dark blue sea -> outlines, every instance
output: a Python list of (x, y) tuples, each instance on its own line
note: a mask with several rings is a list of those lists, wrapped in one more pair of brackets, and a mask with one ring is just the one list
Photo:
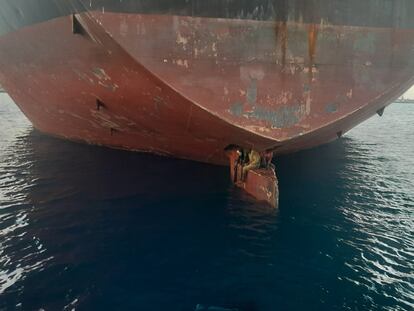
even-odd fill
[(236, 309), (242, 311), (311, 310), (414, 310), (414, 104), (392, 104), (381, 118), (376, 116), (333, 143), (312, 150), (275, 158), (280, 185), (280, 207), (276, 210), (255, 201), (231, 185), (226, 168), (77, 144), (48, 137), (36, 132), (6, 95), (0, 93), (0, 310), (119, 310), (168, 311)]

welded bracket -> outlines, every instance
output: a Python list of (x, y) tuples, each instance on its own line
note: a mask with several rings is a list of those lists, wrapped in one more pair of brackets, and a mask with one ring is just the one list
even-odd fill
[(96, 43), (101, 43), (101, 42), (95, 34), (94, 36), (92, 29), (97, 26), (97, 23), (91, 19), (91, 17), (84, 14), (72, 14), (71, 18), (72, 24), (72, 33), (84, 36), (90, 39)]
[(381, 118), (383, 116), (385, 109), (385, 107), (382, 108), (377, 111), (377, 113)]
[(96, 108), (98, 111), (102, 109), (100, 108), (106, 108), (106, 106), (100, 99), (96, 99)]
[(72, 18), (71, 16), (72, 22), (72, 33), (75, 34), (80, 34), (82, 35), (86, 33), (85, 29), (84, 28), (78, 18), (76, 14), (72, 14)]

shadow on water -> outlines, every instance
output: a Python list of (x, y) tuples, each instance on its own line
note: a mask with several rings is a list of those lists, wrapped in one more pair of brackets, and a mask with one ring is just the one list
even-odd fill
[[(7, 192), (0, 207), (1, 231), (5, 239), (0, 259), (5, 263), (5, 277), (0, 278), (0, 308), (32, 309), (123, 310), (193, 310), (197, 304), (213, 305), (242, 310), (295, 310), (306, 308), (330, 309), (369, 307), (377, 303), (364, 299), (366, 289), (340, 278), (344, 275), (353, 280), (357, 275), (344, 264), (360, 252), (342, 241), (358, 230), (358, 224), (346, 216), (343, 210), (348, 180), (344, 175), (350, 160), (346, 157), (351, 140), (345, 139), (320, 148), (277, 158), (276, 163), (280, 185), (280, 208), (276, 211), (256, 202), (230, 185), (227, 168), (71, 143), (48, 137), (32, 131), (18, 139), (8, 156), (14, 164), (6, 169), (17, 190)], [(361, 239), (367, 238), (360, 232)]]

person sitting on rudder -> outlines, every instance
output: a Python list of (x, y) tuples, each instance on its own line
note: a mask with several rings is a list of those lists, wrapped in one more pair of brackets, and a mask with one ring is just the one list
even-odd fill
[(269, 169), (273, 166), (272, 161), (273, 157), (273, 153), (271, 150), (267, 150), (262, 153), (261, 154), (261, 168)]
[(256, 151), (252, 149), (249, 153), (248, 158), (249, 156), (249, 161), (243, 168), (243, 180), (246, 180), (248, 171), (255, 169), (260, 167), (261, 159), (260, 154)]

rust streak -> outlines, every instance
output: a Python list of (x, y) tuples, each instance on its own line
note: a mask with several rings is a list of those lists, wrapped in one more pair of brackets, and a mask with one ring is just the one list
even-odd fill
[(280, 47), (282, 62), (282, 67), (284, 68), (286, 64), (286, 59), (288, 40), (288, 31), (287, 24), (284, 20), (284, 22), (280, 22), (276, 23), (275, 28), (275, 32), (277, 43)]
[(309, 25), (308, 36), (308, 41), (309, 71), (310, 82), (312, 82), (313, 76), (313, 69), (315, 62), (316, 52), (318, 33), (318, 29), (317, 25), (313, 24)]

